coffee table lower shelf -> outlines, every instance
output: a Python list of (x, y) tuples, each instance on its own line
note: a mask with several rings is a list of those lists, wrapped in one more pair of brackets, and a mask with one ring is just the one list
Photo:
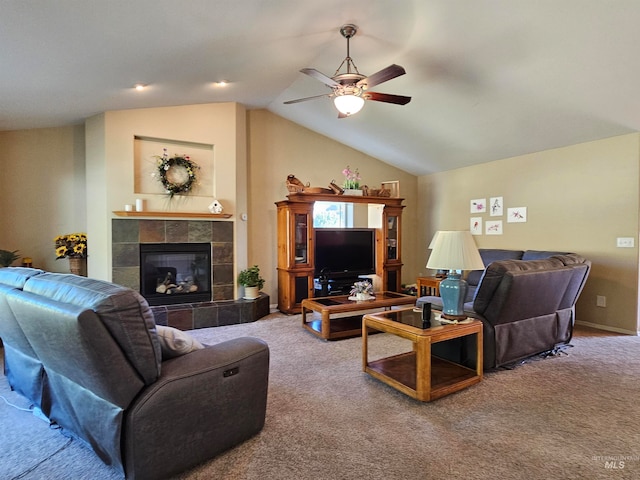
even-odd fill
[[(417, 390), (416, 352), (407, 352), (401, 354), (369, 362), (365, 368), (365, 372), (411, 397), (422, 401), (426, 400)], [(477, 371), (432, 355), (431, 360), (431, 372), (429, 400), (433, 400), (480, 382), (481, 378), (477, 375)]]
[[(348, 338), (361, 335), (362, 331), (362, 314), (358, 315), (335, 318), (331, 319), (329, 326), (329, 339), (337, 339)], [(316, 335), (321, 336), (322, 334), (322, 319), (315, 319), (303, 324), (305, 328)], [(368, 329), (369, 334), (380, 333), (377, 331), (372, 329)]]

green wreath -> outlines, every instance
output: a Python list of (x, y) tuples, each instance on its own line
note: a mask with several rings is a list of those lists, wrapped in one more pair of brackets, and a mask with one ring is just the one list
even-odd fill
[(158, 162), (158, 177), (168, 195), (172, 197), (177, 194), (188, 194), (197, 182), (196, 172), (200, 167), (186, 155), (175, 155), (169, 158), (165, 148), (163, 156), (157, 156)]

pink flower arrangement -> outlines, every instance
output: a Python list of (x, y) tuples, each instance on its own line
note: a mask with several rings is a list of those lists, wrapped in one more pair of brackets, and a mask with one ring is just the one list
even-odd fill
[(349, 168), (351, 167), (347, 165), (347, 166), (342, 172), (345, 177), (345, 180), (343, 186), (346, 189), (359, 189), (361, 177), (357, 168), (353, 171)]

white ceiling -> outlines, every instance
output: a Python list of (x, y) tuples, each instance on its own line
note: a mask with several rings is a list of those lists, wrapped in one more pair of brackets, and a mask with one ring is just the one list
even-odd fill
[[(263, 108), (414, 174), (425, 174), (640, 130), (640, 0), (327, 0), (311, 2), (296, 0), (0, 0), (0, 131), (78, 124), (91, 115), (110, 110), (231, 101), (242, 103), (249, 109)], [(332, 76), (346, 55), (346, 42), (338, 30), (343, 23), (355, 23), (360, 29), (351, 42), (351, 55), (361, 74), (369, 75), (393, 63), (403, 66), (408, 74), (375, 87), (374, 91), (414, 97), (406, 107), (369, 101), (358, 115), (340, 120), (329, 98), (284, 106), (282, 101), (330, 92), (322, 83), (298, 72), (308, 66)], [(223, 79), (233, 82), (226, 88), (215, 88), (211, 82)], [(140, 93), (130, 87), (139, 81), (150, 86)]]

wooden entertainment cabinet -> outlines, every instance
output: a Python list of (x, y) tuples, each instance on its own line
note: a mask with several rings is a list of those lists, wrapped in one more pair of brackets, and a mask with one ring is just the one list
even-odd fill
[(380, 227), (376, 229), (376, 274), (381, 280), (380, 291), (400, 292), (401, 286), (401, 221), (404, 199), (400, 198), (321, 194), (289, 194), (287, 200), (276, 202), (278, 230), (277, 234), (278, 256), (278, 309), (284, 313), (292, 314), (301, 312), (302, 299), (314, 297), (314, 247), (313, 206), (316, 201), (337, 202), (382, 205), (382, 216)]

